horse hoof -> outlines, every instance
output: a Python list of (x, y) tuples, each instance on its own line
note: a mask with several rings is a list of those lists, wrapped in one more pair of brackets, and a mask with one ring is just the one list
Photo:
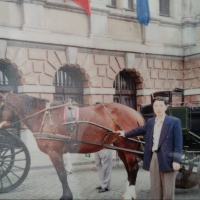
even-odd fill
[(73, 197), (71, 196), (63, 196), (59, 199), (62, 200), (73, 200)]

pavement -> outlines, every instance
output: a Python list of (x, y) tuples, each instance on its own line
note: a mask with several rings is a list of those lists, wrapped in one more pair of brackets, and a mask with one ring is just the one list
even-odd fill
[[(84, 156), (72, 155), (73, 170), (72, 174), (68, 175), (68, 182), (70, 187), (73, 194), (74, 199), (111, 199), (113, 200), (121, 198), (125, 190), (127, 179), (127, 175), (122, 162), (120, 160), (119, 162), (113, 161), (113, 165), (111, 185), (111, 190), (107, 192), (103, 193), (99, 193), (95, 188), (96, 186), (100, 185), (100, 181), (98, 177), (97, 171), (93, 171), (94, 164), (92, 159), (85, 159)], [(40, 152), (41, 153), (31, 153), (31, 161), (32, 159), (31, 169), (28, 175), (23, 183), (15, 189), (7, 193), (0, 194), (0, 199), (59, 199), (62, 195), (62, 188), (56, 172), (49, 159), (48, 156)], [(136, 186), (136, 191), (137, 199), (150, 199), (150, 181), (149, 172), (144, 170), (140, 167), (138, 174)], [(176, 189), (175, 193), (176, 199), (185, 200), (193, 200), (200, 199), (200, 189), (198, 185), (190, 189)]]

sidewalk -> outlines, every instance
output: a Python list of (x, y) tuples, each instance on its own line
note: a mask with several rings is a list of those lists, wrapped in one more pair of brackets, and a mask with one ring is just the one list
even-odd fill
[[(40, 151), (35, 151), (37, 152), (30, 152), (31, 162), (31, 169), (48, 168), (53, 167), (52, 163), (48, 155)], [(85, 165), (89, 165), (91, 164), (95, 165), (94, 154), (90, 154), (91, 157), (88, 158), (84, 155), (86, 154), (71, 154), (71, 161), (73, 166)], [(63, 158), (65, 155), (64, 153)]]

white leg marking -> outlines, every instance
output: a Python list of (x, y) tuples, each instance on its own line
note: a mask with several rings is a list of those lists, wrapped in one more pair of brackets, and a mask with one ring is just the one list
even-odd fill
[(126, 200), (136, 199), (135, 185), (131, 185), (130, 187), (128, 184), (128, 188), (127, 186), (126, 191), (123, 196), (123, 199)]

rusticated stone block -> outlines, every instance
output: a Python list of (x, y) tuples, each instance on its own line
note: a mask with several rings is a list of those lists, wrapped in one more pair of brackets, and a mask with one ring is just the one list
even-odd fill
[(20, 48), (16, 47), (7, 47), (6, 55), (6, 59), (10, 60), (12, 63), (16, 57), (18, 52)]
[(172, 62), (169, 60), (164, 60), (163, 63), (163, 69), (167, 69), (170, 70), (171, 68)]
[(195, 78), (196, 75), (195, 74), (194, 70), (188, 70), (189, 75), (189, 79), (191, 79)]
[(185, 94), (184, 99), (184, 100), (186, 104), (191, 103), (191, 96), (186, 96)]
[(61, 64), (56, 55), (54, 51), (52, 50), (48, 50), (47, 57), (47, 59), (49, 63), (54, 69), (58, 70), (61, 66)]
[(143, 78), (144, 77), (135, 77), (134, 80), (135, 83), (142, 83), (144, 81)]
[(200, 101), (200, 95), (192, 95), (191, 97), (191, 101)]
[(121, 70), (125, 69), (125, 61), (124, 57), (116, 57), (118, 63)]
[(86, 88), (91, 87), (91, 82), (87, 80), (85, 81), (83, 81), (83, 87)]
[(94, 66), (94, 65), (89, 69), (91, 70), (88, 70), (87, 74), (89, 75), (90, 79), (96, 77), (97, 77), (97, 66)]
[(94, 56), (89, 54), (88, 54), (85, 61), (83, 65), (83, 69), (84, 68), (87, 73), (91, 67), (91, 70), (94, 65), (95, 67), (94, 62)]
[(53, 94), (51, 94), (41, 93), (41, 98), (49, 100), (51, 102), (53, 102), (54, 98), (53, 99)]
[(167, 79), (167, 70), (159, 70), (159, 73), (158, 78), (161, 79)]
[(46, 60), (46, 50), (42, 49), (29, 48), (28, 53), (29, 51), (29, 57), (28, 55), (29, 59), (34, 60)]
[(83, 53), (78, 53), (77, 60), (76, 64), (82, 67), (84, 66), (85, 61), (87, 57), (87, 54)]
[(83, 98), (85, 107), (87, 105), (92, 105), (91, 100), (91, 95), (84, 95)]
[(33, 71), (32, 61), (27, 60), (24, 64), (20, 66), (20, 70), (24, 76), (25, 75), (32, 73)]
[(108, 65), (108, 56), (106, 55), (94, 55), (94, 63), (97, 65)]
[(32, 73), (30, 74), (29, 74), (25, 76), (24, 75), (25, 84), (28, 85), (35, 85), (39, 84), (39, 79), (38, 74), (34, 74)]
[(174, 79), (175, 78), (175, 74), (174, 71), (168, 71), (168, 79)]
[(90, 80), (91, 82), (91, 86), (94, 87), (100, 87), (98, 88), (102, 87), (102, 77), (96, 77)]
[(154, 82), (156, 81), (151, 79), (144, 82), (144, 88), (147, 89), (153, 89), (154, 87)]
[(140, 67), (138, 67), (136, 74), (139, 72), (139, 74), (138, 75), (143, 77), (144, 81), (148, 80), (150, 76), (150, 71), (151, 70), (147, 69), (146, 62), (147, 61), (143, 60), (140, 65)]
[(175, 78), (178, 80), (183, 80), (184, 74), (183, 76), (183, 71), (176, 71), (175, 74)]
[(55, 51), (56, 54), (58, 59), (61, 64), (62, 65), (66, 65), (67, 63), (66, 53), (63, 51)]
[(156, 89), (162, 89), (163, 87), (163, 80), (155, 80), (155, 84), (154, 84)]
[(148, 59), (147, 62), (147, 64), (148, 62), (147, 67), (152, 69), (154, 65), (154, 60), (152, 59)]
[(179, 61), (172, 61), (172, 69), (175, 70), (179, 70), (180, 66), (179, 68)]
[(183, 70), (184, 69), (184, 65), (183, 61), (179, 61), (179, 70)]
[(103, 79), (103, 87), (106, 88), (113, 88), (113, 80), (111, 80), (107, 78), (103, 78), (102, 81)]
[(184, 73), (184, 78), (185, 80), (189, 79), (189, 70), (185, 70)]
[(40, 74), (39, 77), (39, 84), (42, 85), (53, 85), (53, 78), (45, 74)]
[(195, 77), (200, 77), (200, 68), (197, 68), (192, 70), (194, 70)]
[(139, 105), (147, 103), (146, 102), (146, 100), (145, 96), (137, 96), (137, 104)]
[(105, 77), (106, 75), (106, 66), (98, 66), (97, 72), (98, 70), (98, 76)]
[(107, 77), (111, 79), (112, 80), (114, 80), (116, 75), (116, 73), (111, 69), (107, 67), (106, 70), (107, 68), (106, 72), (107, 70)]
[(122, 70), (120, 68), (119, 66), (119, 63), (117, 62), (116, 57), (112, 56), (110, 56), (109, 60), (110, 64), (109, 62), (110, 66), (110, 68), (116, 73), (117, 73)]
[(106, 103), (112, 103), (113, 101), (113, 95), (103, 95), (103, 102)]
[(162, 69), (162, 60), (154, 60), (154, 68), (157, 69)]
[(56, 73), (56, 70), (47, 62), (45, 62), (44, 65), (44, 73), (52, 77), (54, 77)]
[(153, 79), (157, 79), (158, 77), (158, 70), (152, 69), (151, 72), (151, 76), (149, 76)]
[(16, 57), (15, 58), (13, 62), (19, 67), (23, 64), (28, 60), (28, 50), (25, 48), (20, 48), (18, 52)]
[(179, 88), (183, 88), (183, 81), (179, 81), (175, 80), (173, 81), (172, 82), (172, 89)]
[(42, 73), (43, 71), (44, 62), (42, 61), (33, 61), (33, 71), (37, 73)]
[(192, 69), (197, 68), (198, 64), (198, 63), (197, 59), (193, 59), (195, 60), (191, 60), (190, 63), (191, 63), (190, 68)]
[(98, 102), (102, 102), (103, 104), (103, 95), (91, 95), (90, 99), (91, 97), (91, 102), (90, 100), (91, 104), (94, 104)]
[(191, 88), (191, 84), (190, 80), (185, 80), (184, 83), (184, 89), (190, 89)]
[(199, 88), (200, 87), (198, 79), (196, 78), (197, 79), (193, 79), (190, 81), (190, 85), (192, 89)]
[(191, 62), (190, 61), (186, 61), (184, 64), (184, 69), (186, 70), (191, 68)]
[(144, 83), (138, 83), (137, 85), (136, 83), (136, 88), (137, 90), (145, 88), (144, 85)]
[(170, 80), (165, 80), (163, 86), (164, 89), (169, 89), (169, 91), (172, 87), (172, 81)]

